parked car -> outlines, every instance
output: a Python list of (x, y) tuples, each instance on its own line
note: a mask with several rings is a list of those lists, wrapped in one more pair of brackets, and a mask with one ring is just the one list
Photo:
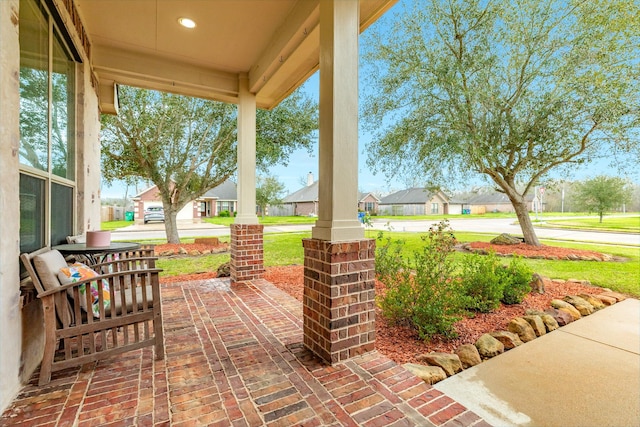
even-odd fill
[(151, 206), (146, 208), (144, 212), (144, 224), (146, 224), (150, 221), (158, 221), (165, 222), (163, 207), (159, 206)]

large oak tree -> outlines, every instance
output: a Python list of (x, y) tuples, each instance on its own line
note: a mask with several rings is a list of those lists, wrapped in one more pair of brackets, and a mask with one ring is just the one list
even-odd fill
[(364, 117), (375, 136), (369, 146), (368, 164), (389, 176), (418, 176), (428, 186), (437, 186), (481, 174), (508, 196), (516, 212), (526, 243), (540, 245), (529, 217), (525, 196), (552, 172), (568, 175), (576, 165), (604, 156), (613, 161), (639, 162), (640, 94), (640, 6), (635, 0), (421, 0), (396, 16), (392, 28), (382, 28), (365, 39), (365, 61), (362, 72), (367, 76), (367, 94), (364, 104)]
[[(136, 88), (119, 86), (120, 110), (117, 116), (102, 116), (102, 177), (107, 183), (117, 179), (128, 181), (139, 179), (151, 181), (159, 190), (165, 213), (165, 229), (169, 243), (179, 243), (176, 219), (177, 213), (188, 203), (231, 177), (237, 169), (237, 107), (234, 105)], [(271, 111), (259, 110), (257, 114), (256, 156), (258, 169), (265, 170), (273, 164), (286, 164), (289, 154), (297, 148), (304, 147), (310, 150), (314, 141), (318, 124), (316, 104), (300, 92), (295, 92)]]

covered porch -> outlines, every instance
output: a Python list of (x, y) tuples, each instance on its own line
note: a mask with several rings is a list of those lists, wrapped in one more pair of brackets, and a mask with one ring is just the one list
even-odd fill
[[(41, 360), (42, 312), (37, 299), (25, 297), (18, 255), (62, 243), (66, 237), (100, 229), (100, 114), (118, 114), (118, 85), (128, 85), (238, 104), (238, 215), (232, 229), (231, 281), (238, 284), (259, 281), (263, 270), (262, 230), (255, 212), (256, 108), (272, 109), (315, 72), (320, 70), (319, 215), (310, 240), (305, 240), (306, 294), (302, 316), (302, 346), (330, 364), (341, 363), (374, 349), (373, 287), (374, 247), (357, 220), (358, 96), (358, 35), (395, 4), (395, 0), (315, 0), (172, 1), (4, 0), (0, 4), (0, 235), (3, 244), (0, 248), (0, 351), (0, 409), (7, 407)], [(181, 27), (179, 21), (186, 17), (195, 20), (195, 29)]]
[(38, 387), (36, 374), (0, 418), (0, 425), (51, 426), (164, 425), (183, 426), (217, 425), (222, 426), (471, 426), (487, 426), (480, 417), (375, 351), (331, 366), (308, 351), (303, 344), (302, 305), (295, 299), (262, 279), (232, 285), (228, 279), (211, 279), (162, 285), (166, 357), (162, 360), (154, 360), (151, 346), (119, 357), (56, 373), (47, 386)]

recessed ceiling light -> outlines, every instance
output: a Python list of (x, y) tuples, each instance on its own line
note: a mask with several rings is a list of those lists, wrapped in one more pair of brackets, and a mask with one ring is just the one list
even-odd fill
[(179, 24), (187, 28), (194, 28), (196, 25), (196, 23), (191, 19), (183, 17), (182, 17), (178, 19)]

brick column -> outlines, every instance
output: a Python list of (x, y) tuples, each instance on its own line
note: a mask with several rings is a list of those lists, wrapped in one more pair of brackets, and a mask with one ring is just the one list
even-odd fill
[(231, 278), (232, 282), (241, 282), (261, 278), (263, 274), (264, 270), (263, 239), (263, 225), (255, 224), (232, 224), (230, 233), (231, 237), (230, 249), (231, 253), (230, 270)]
[(375, 239), (335, 242), (317, 239), (304, 239), (304, 300), (303, 304), (304, 330), (304, 346), (329, 363), (333, 364), (375, 349)]

